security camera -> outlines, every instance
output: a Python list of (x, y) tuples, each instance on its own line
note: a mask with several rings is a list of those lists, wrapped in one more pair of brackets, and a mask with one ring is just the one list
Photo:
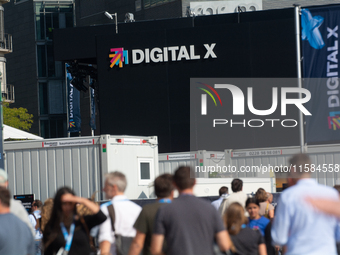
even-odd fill
[(130, 22), (134, 22), (135, 20), (134, 19), (134, 15), (131, 13), (126, 13), (125, 16), (125, 23)]
[(108, 19), (113, 19), (113, 17), (110, 13), (109, 14), (106, 10), (105, 13), (104, 13), (106, 17), (110, 18)]
[(196, 15), (195, 14), (195, 10), (191, 8), (188, 6), (186, 12), (187, 17), (195, 17)]

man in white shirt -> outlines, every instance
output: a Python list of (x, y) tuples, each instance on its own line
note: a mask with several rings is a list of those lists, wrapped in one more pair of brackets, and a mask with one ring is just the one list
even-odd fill
[(228, 187), (224, 186), (222, 186), (219, 190), (219, 197), (220, 195), (219, 199), (216, 200), (211, 203), (215, 208), (217, 210), (218, 210), (223, 200), (228, 198), (229, 194), (228, 193)]
[(227, 199), (223, 200), (220, 206), (219, 211), (222, 217), (229, 206), (231, 204), (235, 202), (241, 203), (240, 204), (244, 207), (245, 207), (245, 203), (247, 199), (247, 195), (242, 191), (243, 187), (243, 181), (240, 179), (233, 179), (231, 186), (233, 193), (229, 195), (229, 196)]
[[(330, 187), (319, 184), (316, 180), (311, 178), (311, 174), (315, 171), (316, 166), (312, 164), (310, 158), (305, 154), (295, 154), (289, 161), (290, 170), (287, 179), (289, 187), (281, 193), (271, 231), (271, 236), (274, 244), (286, 247), (284, 254), (289, 255), (301, 254), (306, 255), (317, 255), (321, 254), (334, 255), (338, 254), (336, 248), (336, 241), (339, 241), (339, 219), (333, 216), (321, 213), (313, 208), (306, 200), (309, 196), (315, 199), (329, 199), (335, 201), (339, 201), (339, 195), (337, 191)], [(336, 205), (334, 201), (332, 207)]]
[[(119, 235), (123, 237), (135, 237), (136, 231), (133, 227), (134, 224), (141, 211), (141, 207), (127, 199), (127, 198), (124, 194), (127, 184), (126, 178), (124, 174), (120, 172), (114, 171), (116, 172), (111, 172), (106, 175), (105, 184), (103, 190), (105, 193), (107, 199), (111, 199), (111, 201), (101, 206), (102, 212), (107, 216), (107, 220), (100, 225), (99, 232), (99, 236), (98, 240), (100, 244), (101, 254), (109, 254), (109, 253), (113, 255), (117, 254), (115, 245), (116, 235)], [(114, 232), (112, 225), (108, 207), (111, 205), (113, 205), (115, 218), (114, 221)]]
[(40, 228), (41, 218), (41, 214), (42, 202), (39, 200), (34, 200), (32, 204), (32, 214), (29, 215), (29, 219), (32, 225), (32, 226), (35, 230), (35, 243), (36, 255), (41, 255), (41, 246), (42, 232)]

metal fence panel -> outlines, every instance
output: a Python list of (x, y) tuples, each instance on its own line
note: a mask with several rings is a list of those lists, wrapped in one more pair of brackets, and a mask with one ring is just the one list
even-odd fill
[[(96, 191), (100, 191), (100, 168), (99, 155), (100, 144), (96, 144), (99, 139), (97, 136), (95, 144), (76, 146), (46, 147), (42, 147), (42, 141), (8, 142), (4, 143), (5, 157), (5, 169), (8, 173), (9, 177), (9, 188), (12, 195), (29, 194), (35, 194), (35, 199), (39, 199), (43, 201), (50, 197), (54, 197), (56, 191), (59, 187), (66, 186), (70, 187), (80, 196), (89, 197)], [(53, 142), (58, 140), (50, 139), (45, 141)], [(99, 193), (96, 193), (96, 199), (99, 200)], [(74, 138), (80, 140), (83, 138)]]

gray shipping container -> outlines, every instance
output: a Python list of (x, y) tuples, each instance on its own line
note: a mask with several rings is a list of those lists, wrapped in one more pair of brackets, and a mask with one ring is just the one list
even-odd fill
[[(203, 151), (162, 154), (159, 155), (159, 165), (160, 173), (173, 173), (178, 166), (185, 165), (189, 165), (193, 167), (200, 166), (208, 167), (215, 166), (215, 168), (222, 166), (229, 168), (234, 168), (237, 172), (230, 173), (220, 172), (216, 172), (212, 175), (208, 173), (200, 173), (197, 182), (196, 193), (203, 196), (210, 196), (217, 195), (217, 191), (220, 186), (224, 185), (230, 188), (230, 184), (233, 178), (241, 178), (244, 183), (244, 191), (248, 193), (255, 192), (260, 187), (272, 192), (277, 192), (276, 187), (282, 188), (282, 182), (285, 182), (286, 174), (283, 170), (287, 170), (289, 157), (302, 151), (298, 145), (293, 147), (242, 149), (234, 150), (229, 148), (223, 152)], [(334, 186), (336, 184), (340, 184), (340, 144), (327, 145), (320, 145), (306, 146), (306, 152), (310, 157), (315, 167), (315, 171), (312, 172), (312, 178), (316, 179), (319, 183), (330, 186)], [(274, 170), (270, 173), (269, 167)], [(245, 171), (240, 172), (241, 168)]]
[(154, 177), (158, 175), (158, 154), (157, 137), (140, 137), (102, 135), (94, 137), (81, 137), (27, 141), (4, 142), (5, 162), (5, 169), (8, 173), (9, 179), (9, 188), (12, 195), (34, 194), (36, 199), (44, 200), (50, 197), (54, 197), (56, 191), (59, 187), (68, 186), (72, 188), (77, 195), (89, 198), (96, 190), (96, 200), (104, 200), (104, 195), (102, 191), (104, 175), (108, 172), (118, 170), (122, 172), (126, 175), (128, 182), (126, 194), (130, 199), (143, 198), (149, 198), (153, 196), (153, 189), (150, 185), (153, 181)]
[[(296, 146), (294, 147), (267, 148), (234, 150), (225, 150), (225, 158), (226, 164), (236, 166), (238, 169), (242, 166), (257, 166), (259, 169), (268, 166), (274, 167), (274, 174), (275, 178), (283, 178), (286, 176), (284, 172), (277, 171), (282, 167), (288, 167), (288, 160), (293, 155), (301, 152), (300, 147)], [(306, 153), (310, 156), (312, 163), (315, 167), (311, 174), (312, 178), (316, 179), (321, 184), (332, 186), (340, 183), (340, 144), (317, 145), (306, 146)], [(247, 173), (239, 173), (238, 177), (242, 178), (255, 176), (253, 172)]]

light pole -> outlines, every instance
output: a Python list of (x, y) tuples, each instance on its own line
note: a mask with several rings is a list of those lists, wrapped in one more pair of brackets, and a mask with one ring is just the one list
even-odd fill
[(118, 30), (117, 17), (117, 13), (115, 13), (111, 14), (106, 11), (104, 13), (106, 17), (110, 18), (108, 19), (113, 19), (113, 15), (115, 18), (115, 24), (116, 30), (116, 34), (118, 34)]

